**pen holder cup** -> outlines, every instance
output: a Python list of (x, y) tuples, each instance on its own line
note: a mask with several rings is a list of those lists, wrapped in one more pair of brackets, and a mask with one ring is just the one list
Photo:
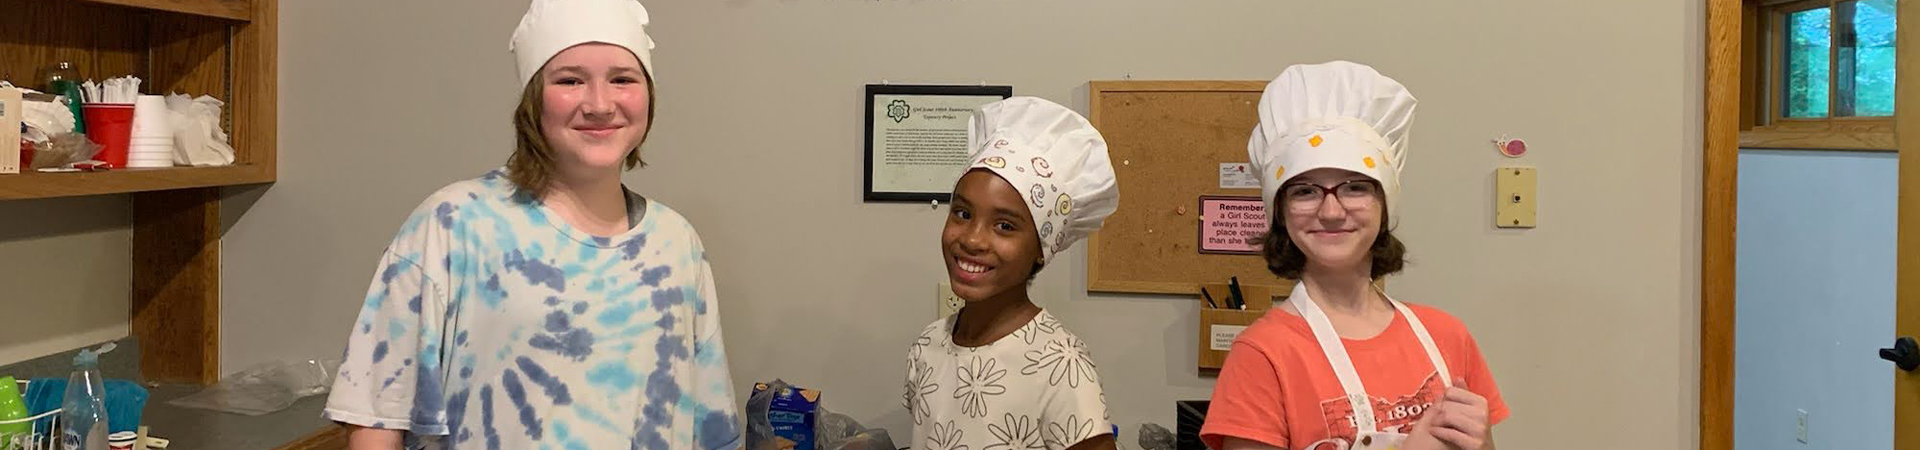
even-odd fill
[(1207, 295), (1196, 291), (1195, 295), (1200, 302), (1198, 346), (1198, 367), (1204, 371), (1221, 369), (1234, 340), (1243, 330), (1263, 316), (1273, 305), (1274, 288), (1265, 286), (1240, 285), (1242, 296), (1246, 304), (1246, 309), (1229, 309), (1229, 300), (1232, 296), (1229, 284), (1203, 284), (1196, 287), (1210, 294), (1217, 308), (1207, 305)]

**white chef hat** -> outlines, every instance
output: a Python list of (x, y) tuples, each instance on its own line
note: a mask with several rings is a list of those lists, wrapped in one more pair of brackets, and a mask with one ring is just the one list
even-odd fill
[[(1257, 174), (1261, 175), (1262, 201), (1272, 209), (1278, 189), (1288, 180), (1307, 171), (1322, 168), (1338, 168), (1360, 173), (1378, 181), (1385, 192), (1389, 221), (1399, 220), (1392, 212), (1398, 205), (1401, 173), (1405, 166), (1408, 133), (1417, 101), (1404, 86), (1367, 66), (1341, 60), (1322, 64), (1290, 66), (1267, 86), (1258, 105), (1259, 121), (1249, 139), (1248, 152)], [(1270, 227), (1280, 214), (1274, 211), (1267, 215)]]
[(579, 44), (597, 42), (621, 46), (632, 52), (641, 63), (649, 78), (654, 76), (654, 67), (650, 54), (655, 45), (644, 29), (650, 19), (647, 11), (637, 0), (533, 0), (512, 36), (508, 49), (515, 55), (519, 77), (523, 83), (533, 79), (551, 58), (563, 51)]
[(1044, 262), (1094, 231), (1116, 210), (1118, 202), (1117, 180), (1110, 164), (1105, 140), (1084, 117), (1061, 105), (1034, 97), (1013, 97), (982, 106), (973, 116), (969, 126), (970, 168), (989, 169), (1021, 192), (1033, 219), (1042, 249), (1040, 261)]

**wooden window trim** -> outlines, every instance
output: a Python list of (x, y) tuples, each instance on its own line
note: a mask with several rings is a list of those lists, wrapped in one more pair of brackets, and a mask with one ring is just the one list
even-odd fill
[[(1833, 5), (1836, 0), (1748, 0), (1743, 3), (1742, 23), (1746, 31), (1740, 36), (1747, 42), (1741, 55), (1743, 66), (1763, 74), (1764, 83), (1751, 76), (1742, 77), (1741, 128), (1738, 141), (1741, 148), (1865, 151), (1897, 151), (1893, 130), (1894, 118), (1879, 116), (1862, 117), (1784, 118), (1783, 78), (1786, 46), (1786, 16), (1791, 13)], [(1837, 95), (1835, 76), (1829, 72), (1829, 95)], [(1828, 51), (1838, 52), (1836, 45)], [(1829, 64), (1835, 63), (1830, 53)]]

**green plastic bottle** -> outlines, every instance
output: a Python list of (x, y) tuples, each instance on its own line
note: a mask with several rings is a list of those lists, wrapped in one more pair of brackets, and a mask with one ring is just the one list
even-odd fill
[(31, 422), (20, 420), (29, 417), (29, 411), (19, 390), (16, 380), (11, 377), (0, 377), (0, 449), (13, 449), (12, 444), (17, 437), (28, 435), (31, 431)]
[(64, 96), (66, 100), (66, 105), (75, 118), (75, 132), (84, 134), (85, 130), (80, 89), (80, 79), (76, 65), (70, 62), (61, 62), (53, 66), (46, 68), (43, 77), (46, 83), (44, 87), (47, 93)]

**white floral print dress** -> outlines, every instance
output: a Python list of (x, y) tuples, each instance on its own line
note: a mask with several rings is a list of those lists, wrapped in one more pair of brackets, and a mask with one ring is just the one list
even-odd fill
[(1112, 433), (1104, 397), (1087, 345), (1044, 310), (1016, 332), (984, 347), (962, 347), (952, 343), (953, 315), (930, 324), (910, 347), (904, 401), (914, 421), (913, 448), (924, 450), (1062, 450), (1089, 438)]

